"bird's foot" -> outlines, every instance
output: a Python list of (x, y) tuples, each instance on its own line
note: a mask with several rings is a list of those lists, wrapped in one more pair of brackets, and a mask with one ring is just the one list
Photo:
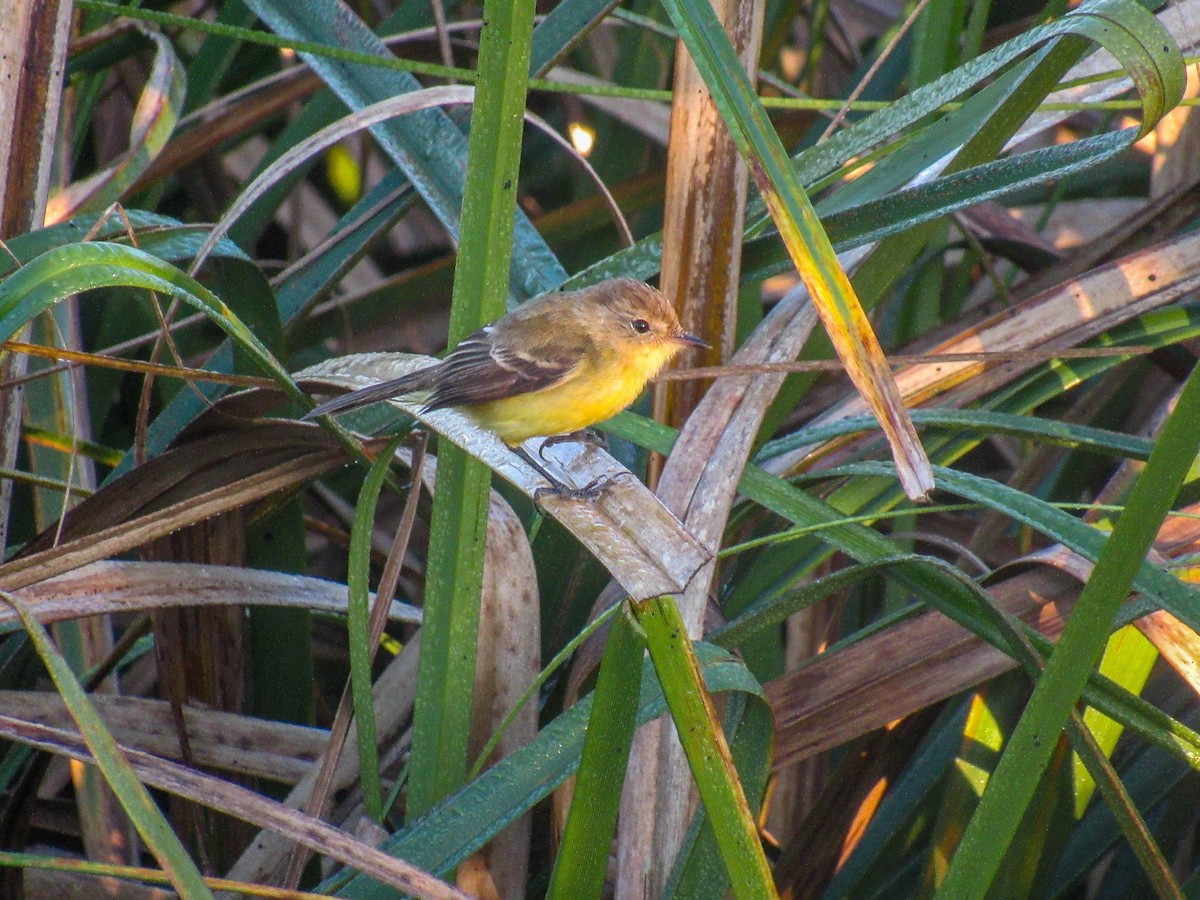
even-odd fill
[(593, 502), (604, 494), (611, 486), (614, 481), (623, 477), (635, 477), (632, 472), (625, 471), (613, 474), (607, 474), (594, 479), (583, 487), (576, 487), (564, 484), (555, 480), (552, 486), (535, 489), (533, 500), (539, 511), (545, 512), (541, 502), (544, 497), (551, 496), (566, 500)]
[(565, 484), (545, 468), (521, 446), (512, 448), (515, 453), (548, 481), (550, 486), (537, 488), (533, 493), (534, 503), (540, 512), (544, 512), (541, 501), (545, 496), (553, 496), (568, 500), (593, 501), (599, 498), (608, 488), (612, 481), (625, 476), (636, 477), (629, 471), (603, 475), (594, 479), (582, 488)]
[(585, 428), (573, 432), (545, 437), (537, 452), (543, 461), (548, 461), (545, 456), (546, 449), (561, 443), (577, 442), (587, 444), (602, 450), (608, 450), (608, 442), (606, 436), (592, 428)]

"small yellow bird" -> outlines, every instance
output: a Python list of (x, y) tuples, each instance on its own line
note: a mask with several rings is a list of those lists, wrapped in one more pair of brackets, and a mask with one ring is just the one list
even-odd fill
[(557, 484), (519, 445), (529, 438), (541, 436), (574, 438), (578, 432), (615, 415), (633, 402), (651, 379), (685, 346), (710, 347), (705, 341), (684, 331), (670, 303), (658, 290), (632, 278), (611, 279), (578, 291), (547, 294), (529, 302), (465, 338), (442, 362), (413, 373), (343, 395), (315, 407), (304, 418), (352, 409), (394, 397), (426, 393), (425, 411), (457, 406), (497, 436)]

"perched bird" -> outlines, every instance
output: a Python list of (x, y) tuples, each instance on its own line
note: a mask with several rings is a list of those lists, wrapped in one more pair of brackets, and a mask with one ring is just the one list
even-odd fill
[(618, 413), (634, 401), (652, 377), (685, 346), (709, 347), (704, 341), (683, 331), (673, 308), (658, 290), (634, 279), (618, 277), (574, 292), (551, 293), (530, 301), (465, 338), (444, 360), (427, 368), (331, 399), (310, 411), (304, 418), (352, 409), (394, 397), (425, 394), (424, 410), (457, 407), (498, 436), (557, 486), (556, 480), (519, 447), (528, 438), (562, 436), (573, 440), (579, 432)]

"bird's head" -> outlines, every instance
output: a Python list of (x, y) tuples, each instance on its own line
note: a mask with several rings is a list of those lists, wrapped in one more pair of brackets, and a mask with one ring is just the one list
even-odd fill
[(710, 349), (710, 345), (701, 339), (684, 331), (671, 304), (660, 291), (636, 279), (621, 278), (605, 281), (587, 289), (592, 294), (603, 321), (602, 333), (614, 347), (625, 351), (644, 350), (664, 364), (683, 348), (690, 346)]

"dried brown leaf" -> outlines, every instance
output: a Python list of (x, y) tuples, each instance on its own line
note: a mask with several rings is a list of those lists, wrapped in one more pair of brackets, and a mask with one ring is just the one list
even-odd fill
[[(271, 829), (397, 889), (430, 900), (470, 900), (468, 895), (416, 868), (326, 824), (238, 786), (139, 751), (122, 748), (130, 764), (143, 783), (262, 827)], [(38, 749), (89, 763), (92, 759), (82, 741), (70, 732), (0, 716), (0, 734)]]
[[(1015, 661), (939, 613), (929, 611), (820, 658), (765, 685), (776, 720), (776, 767), (786, 765), (825, 751), (881, 727), (1015, 667)], [(1079, 583), (1069, 575), (1050, 568), (1041, 568), (1015, 576), (989, 589), (997, 607), (1034, 625), (1044, 634), (1057, 638), (1079, 592)]]
[[(1020, 351), (1035, 348), (1071, 348), (1119, 324), (1154, 309), (1160, 308), (1200, 288), (1200, 234), (1182, 235), (1129, 256), (1046, 291), (992, 317), (933, 348), (931, 354)], [(898, 371), (895, 378), (909, 405), (917, 406), (935, 399), (942, 405), (963, 405), (1008, 383), (1037, 364), (1036, 360), (1018, 357), (1008, 362), (950, 362), (918, 364)], [(843, 441), (797, 449), (773, 459), (767, 468), (774, 473), (794, 472), (848, 442)], [(854, 396), (813, 420), (815, 424), (867, 413), (863, 402)]]
[[(173, 607), (230, 606), (284, 606), (342, 615), (347, 612), (347, 586), (312, 577), (236, 567), (174, 562), (99, 561), (13, 592), (40, 622), (47, 624), (101, 614), (134, 612)], [(415, 625), (421, 621), (421, 610), (408, 604), (393, 602), (390, 618)], [(16, 625), (19, 621), (12, 609), (0, 609), (0, 627)]]
[(256, 427), (194, 440), (154, 458), (77, 505), (66, 518), (57, 546), (55, 533), (48, 532), (28, 544), (18, 557), (0, 566), (0, 588), (15, 590), (134, 548), (211, 517), (292, 490), (345, 463), (345, 451), (319, 428), (292, 422), (266, 421)]
[[(191, 749), (197, 764), (230, 772), (285, 783), (295, 783), (306, 773), (327, 742), (327, 733), (319, 729), (258, 719), (220, 711), (188, 706), (183, 710)], [(112, 733), (125, 746), (172, 759), (180, 759), (174, 719), (167, 701), (99, 694), (93, 694), (91, 699)], [(76, 733), (76, 728), (60, 696), (50, 691), (0, 691), (0, 715), (34, 724), (40, 724)]]

